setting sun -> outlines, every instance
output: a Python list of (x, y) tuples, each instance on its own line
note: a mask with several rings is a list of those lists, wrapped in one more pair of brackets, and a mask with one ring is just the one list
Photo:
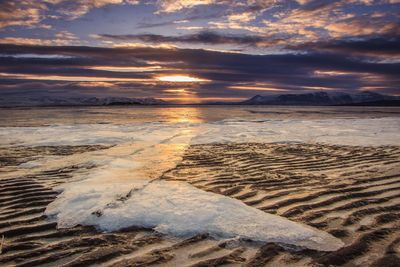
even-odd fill
[(185, 75), (172, 75), (170, 76), (161, 76), (157, 78), (158, 80), (166, 82), (207, 82), (210, 80), (202, 79)]

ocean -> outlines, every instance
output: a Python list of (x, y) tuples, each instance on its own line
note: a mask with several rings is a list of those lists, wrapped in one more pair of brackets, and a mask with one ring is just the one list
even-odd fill
[(9, 126), (13, 127), (22, 126), (41, 126), (58, 124), (124, 124), (158, 122), (166, 123), (189, 122), (197, 123), (206, 122), (211, 122), (234, 118), (247, 119), (314, 119), (337, 118), (369, 118), (396, 117), (400, 116), (400, 108), (396, 107), (348, 107), (344, 106), (332, 107), (326, 107), (266, 106), (239, 106), (229, 105), (205, 106), (139, 106), (85, 107), (54, 107), (12, 108), (0, 108), (0, 126)]

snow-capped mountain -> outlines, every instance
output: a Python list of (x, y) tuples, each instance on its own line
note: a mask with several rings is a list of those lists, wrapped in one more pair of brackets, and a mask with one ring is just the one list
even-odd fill
[(0, 98), (0, 106), (3, 107), (41, 106), (96, 106), (119, 105), (158, 105), (167, 104), (167, 102), (159, 99), (151, 98), (138, 98), (116, 97), (107, 97), (103, 98), (93, 97), (33, 97), (4, 98)]
[(314, 92), (316, 93), (294, 94), (268, 95), (264, 96), (258, 95), (244, 101), (240, 104), (260, 105), (345, 105), (354, 104), (369, 103), (389, 101), (399, 101), (400, 99), (399, 97), (386, 95), (381, 94), (372, 92), (363, 92), (355, 94), (351, 94), (339, 92)]

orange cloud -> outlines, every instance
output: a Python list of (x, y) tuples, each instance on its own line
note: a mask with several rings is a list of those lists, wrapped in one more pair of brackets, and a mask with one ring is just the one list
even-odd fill
[(38, 80), (61, 81), (65, 81), (86, 82), (90, 81), (97, 82), (114, 82), (112, 81), (119, 82), (147, 82), (152, 81), (148, 79), (128, 78), (121, 78), (99, 77), (77, 76), (67, 76), (53, 75), (31, 74), (22, 74), (4, 73), (0, 73), (0, 78), (17, 79)]
[(176, 12), (182, 10), (182, 9), (191, 8), (195, 6), (204, 5), (208, 5), (213, 4), (217, 2), (217, 0), (157, 0), (157, 4), (159, 8), (159, 12), (163, 12), (167, 13)]

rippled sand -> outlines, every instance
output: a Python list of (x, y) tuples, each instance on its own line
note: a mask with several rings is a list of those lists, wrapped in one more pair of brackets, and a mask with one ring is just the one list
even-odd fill
[(400, 266), (400, 146), (360, 147), (311, 144), (246, 144), (220, 144), (192, 145), (186, 152), (181, 163), (164, 174), (162, 179), (185, 181), (201, 189), (238, 199), (249, 205), (269, 213), (273, 213), (326, 231), (341, 239), (347, 245), (336, 252), (321, 252), (310, 250), (300, 250), (271, 243), (266, 244), (243, 240), (215, 240), (206, 234), (184, 239), (168, 237), (148, 229), (133, 228), (111, 233), (101, 233), (90, 227), (79, 227), (57, 230), (56, 225), (43, 215), (46, 206), (54, 200), (58, 194), (52, 188), (70, 180), (74, 172), (82, 172), (94, 166), (70, 166), (60, 169), (48, 170), (36, 175), (19, 173), (15, 176), (10, 175), (17, 165), (31, 160), (41, 155), (51, 156), (68, 155), (103, 149), (108, 146), (52, 146), (29, 148), (19, 147), (0, 149), (0, 172), (8, 176), (0, 181), (0, 237), (4, 236), (0, 258), (0, 265), (33, 266), (87, 266), (93, 264), (108, 266), (214, 266), (224, 265), (235, 266), (282, 266), (329, 265)]

